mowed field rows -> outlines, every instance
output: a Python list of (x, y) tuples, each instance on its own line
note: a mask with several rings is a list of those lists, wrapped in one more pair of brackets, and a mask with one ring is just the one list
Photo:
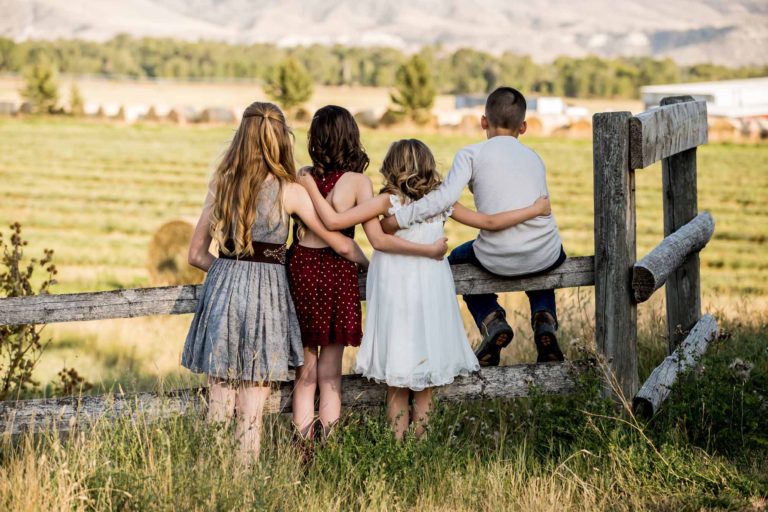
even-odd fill
[[(0, 120), (0, 224), (3, 230), (14, 220), (22, 223), (30, 257), (40, 255), (43, 248), (53, 248), (59, 272), (56, 293), (89, 291), (150, 285), (145, 265), (149, 242), (156, 229), (167, 220), (198, 215), (212, 167), (233, 133), (234, 127), (179, 127), (167, 125), (126, 125), (93, 123), (61, 119)], [(709, 145), (699, 150), (699, 209), (711, 211), (716, 221), (715, 238), (702, 254), (702, 275), (705, 300), (763, 303), (768, 292), (766, 244), (768, 221), (768, 146)], [(52, 372), (62, 362), (87, 368), (98, 363), (91, 356), (94, 346), (108, 344), (113, 364), (122, 375), (133, 360), (153, 360), (145, 376), (166, 374), (168, 369), (176, 368), (187, 318), (136, 321), (94, 322), (50, 328), (61, 357), (48, 363)], [(593, 254), (592, 142), (524, 137), (523, 141), (538, 151), (547, 165), (553, 207), (569, 255)], [(660, 167), (656, 166), (637, 172), (637, 204), (638, 256), (642, 256), (662, 238)], [(389, 143), (400, 137), (418, 136), (432, 147), (442, 172), (447, 172), (456, 150), (479, 139), (464, 136), (433, 134), (417, 135), (365, 130), (363, 140), (372, 160), (368, 173), (379, 184), (378, 167)], [(476, 231), (449, 221), (447, 228), (451, 248), (473, 237)], [(306, 129), (295, 129), (298, 164), (307, 164)], [(174, 347), (161, 358), (155, 344), (172, 338)], [(371, 249), (358, 229), (358, 240), (367, 252)], [(473, 205), (468, 191), (461, 201)], [(138, 344), (135, 337), (154, 337)]]

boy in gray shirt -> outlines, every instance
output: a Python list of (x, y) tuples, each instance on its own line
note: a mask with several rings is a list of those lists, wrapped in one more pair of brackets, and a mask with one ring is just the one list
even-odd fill
[[(406, 206), (384, 222), (389, 231), (406, 227), (434, 216), (447, 209), (456, 202), (467, 184), (473, 193), (477, 210), (487, 215), (531, 205), (539, 196), (548, 195), (544, 163), (535, 152), (518, 141), (518, 137), (525, 133), (527, 126), (525, 121), (526, 101), (521, 92), (509, 87), (497, 88), (488, 98), (481, 123), (488, 140), (461, 149), (456, 155), (451, 170), (441, 186), (421, 199)], [(548, 271), (562, 264), (566, 257), (554, 215), (538, 217), (497, 232), (481, 230), (477, 239), (467, 242), (453, 250), (449, 257), (450, 263), (472, 263), (500, 276), (526, 276)], [(476, 353), (482, 366), (498, 366), (501, 350), (511, 342), (514, 332), (505, 319), (506, 315), (495, 294), (464, 295), (465, 301), (484, 338)], [(526, 291), (529, 299), (538, 362), (563, 361), (563, 355), (558, 345), (556, 336), (557, 322), (554, 290)]]

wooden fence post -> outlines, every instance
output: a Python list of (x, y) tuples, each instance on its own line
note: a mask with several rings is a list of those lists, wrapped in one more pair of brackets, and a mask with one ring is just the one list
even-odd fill
[[(697, 198), (697, 151), (695, 147), (662, 159), (663, 204), (664, 216), (664, 233), (665, 237), (679, 229), (698, 215)], [(668, 351), (670, 355), (701, 316), (700, 280), (699, 253), (695, 252), (688, 256), (682, 265), (669, 276), (666, 283), (666, 299), (668, 346)], [(693, 101), (691, 96), (665, 97), (661, 102), (661, 106)]]
[(638, 389), (636, 308), (631, 285), (631, 271), (636, 259), (635, 175), (629, 164), (629, 112), (595, 114), (593, 118), (593, 141), (595, 240), (595, 327), (597, 348), (606, 358), (625, 396), (632, 398)]

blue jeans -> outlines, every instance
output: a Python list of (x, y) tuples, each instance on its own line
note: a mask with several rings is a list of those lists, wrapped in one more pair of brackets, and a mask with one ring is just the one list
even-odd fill
[[(504, 311), (498, 302), (497, 294), (479, 294), (477, 295), (463, 295), (464, 300), (478, 327), (487, 316), (496, 311)], [(532, 322), (536, 313), (547, 312), (557, 321), (555, 294), (553, 289), (547, 290), (535, 290), (526, 292), (530, 303), (531, 317)], [(476, 256), (473, 247), (474, 239), (456, 247), (450, 254), (447, 261), (451, 264), (469, 263), (484, 268)], [(566, 260), (566, 255), (562, 247), (560, 255), (555, 263), (546, 269), (536, 273), (523, 275), (514, 277), (528, 277), (549, 271), (561, 265)]]

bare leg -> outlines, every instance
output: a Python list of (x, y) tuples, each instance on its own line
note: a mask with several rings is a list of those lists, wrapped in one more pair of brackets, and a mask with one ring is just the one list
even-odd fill
[(206, 419), (208, 423), (227, 423), (231, 421), (234, 415), (236, 400), (236, 391), (228, 381), (213, 377), (208, 377), (208, 406)]
[(395, 439), (402, 440), (408, 427), (409, 421), (408, 401), (410, 394), (410, 390), (406, 388), (387, 387), (387, 417), (394, 431)]
[(338, 420), (341, 413), (341, 376), (344, 345), (336, 345), (323, 346), (320, 352), (317, 374), (317, 378), (320, 391), (319, 416), (326, 436), (331, 428)]
[(311, 434), (309, 431), (312, 425), (314, 417), (315, 395), (317, 385), (318, 375), (317, 365), (318, 361), (318, 355), (317, 348), (308, 348), (304, 347), (304, 365), (297, 368), (292, 401), (293, 415), (293, 423), (303, 437)]
[(417, 439), (423, 438), (429, 418), (432, 401), (433, 392), (433, 388), (425, 388), (424, 390), (414, 393), (413, 410), (414, 433)]
[(262, 424), (264, 407), (271, 390), (268, 382), (264, 383), (247, 383), (238, 389), (237, 398), (237, 408), (238, 412), (235, 433), (236, 438), (239, 442), (240, 448), (239, 459), (247, 466), (258, 463), (260, 448)]

